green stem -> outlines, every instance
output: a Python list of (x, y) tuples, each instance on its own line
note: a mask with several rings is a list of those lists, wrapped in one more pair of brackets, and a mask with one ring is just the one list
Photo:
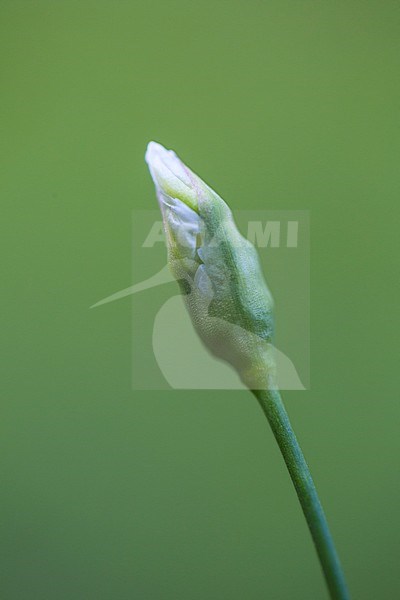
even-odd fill
[(291, 426), (289, 418), (278, 391), (252, 390), (269, 422), (286, 464), (295, 488), (314, 542), (330, 594), (332, 600), (349, 600), (349, 595), (341, 566), (318, 495), (307, 464), (294, 432)]

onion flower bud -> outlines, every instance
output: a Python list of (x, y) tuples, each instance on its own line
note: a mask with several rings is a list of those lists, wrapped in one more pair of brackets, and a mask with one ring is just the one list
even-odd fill
[(263, 276), (255, 248), (238, 230), (231, 211), (222, 198), (182, 162), (174, 152), (155, 142), (149, 142), (146, 154), (146, 160), (155, 185), (158, 200), (162, 215), (167, 244), (168, 262), (173, 275), (178, 282), (194, 327), (207, 349), (215, 356), (231, 364), (249, 389), (276, 389), (276, 375), (273, 344), (273, 300)]

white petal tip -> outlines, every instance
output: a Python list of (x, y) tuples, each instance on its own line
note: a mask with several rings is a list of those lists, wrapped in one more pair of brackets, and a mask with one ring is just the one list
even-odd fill
[(150, 141), (147, 146), (146, 152), (145, 155), (145, 159), (146, 163), (150, 165), (154, 160), (155, 157), (160, 157), (164, 154), (168, 152), (168, 150), (163, 146), (157, 142), (153, 141)]

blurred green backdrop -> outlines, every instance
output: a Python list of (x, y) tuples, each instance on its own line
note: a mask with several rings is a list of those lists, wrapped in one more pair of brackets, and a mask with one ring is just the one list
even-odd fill
[[(399, 490), (398, 477), (399, 434), (396, 266), (398, 211), (400, 13), (398, 1), (248, 1), (36, 1), (4, 0), (0, 3), (2, 264), (2, 404), (1, 435), (2, 597), (8, 600), (65, 599), (255, 600), (318, 599), (327, 597), (312, 544), (284, 466), (256, 401), (246, 393), (134, 392), (131, 388), (131, 298), (89, 312), (88, 307), (102, 297), (131, 284), (131, 209), (155, 207), (153, 187), (142, 157), (151, 138), (177, 149), (236, 209), (309, 209), (311, 213), (311, 392), (285, 393), (287, 406), (315, 476), (355, 599), (383, 600), (398, 597)], [(149, 316), (158, 300), (149, 296)]]

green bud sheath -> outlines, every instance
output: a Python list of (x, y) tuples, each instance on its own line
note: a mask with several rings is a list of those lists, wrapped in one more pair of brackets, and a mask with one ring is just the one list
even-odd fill
[(238, 373), (245, 385), (251, 389), (274, 389), (276, 377), (272, 341), (273, 329), (272, 298), (262, 274), (256, 250), (238, 231), (231, 211), (225, 202), (181, 161), (175, 153), (154, 142), (149, 143), (146, 158), (154, 183), (163, 218), (168, 250), (168, 261), (173, 274), (179, 283), (194, 327), (205, 345), (214, 355), (230, 363)]

